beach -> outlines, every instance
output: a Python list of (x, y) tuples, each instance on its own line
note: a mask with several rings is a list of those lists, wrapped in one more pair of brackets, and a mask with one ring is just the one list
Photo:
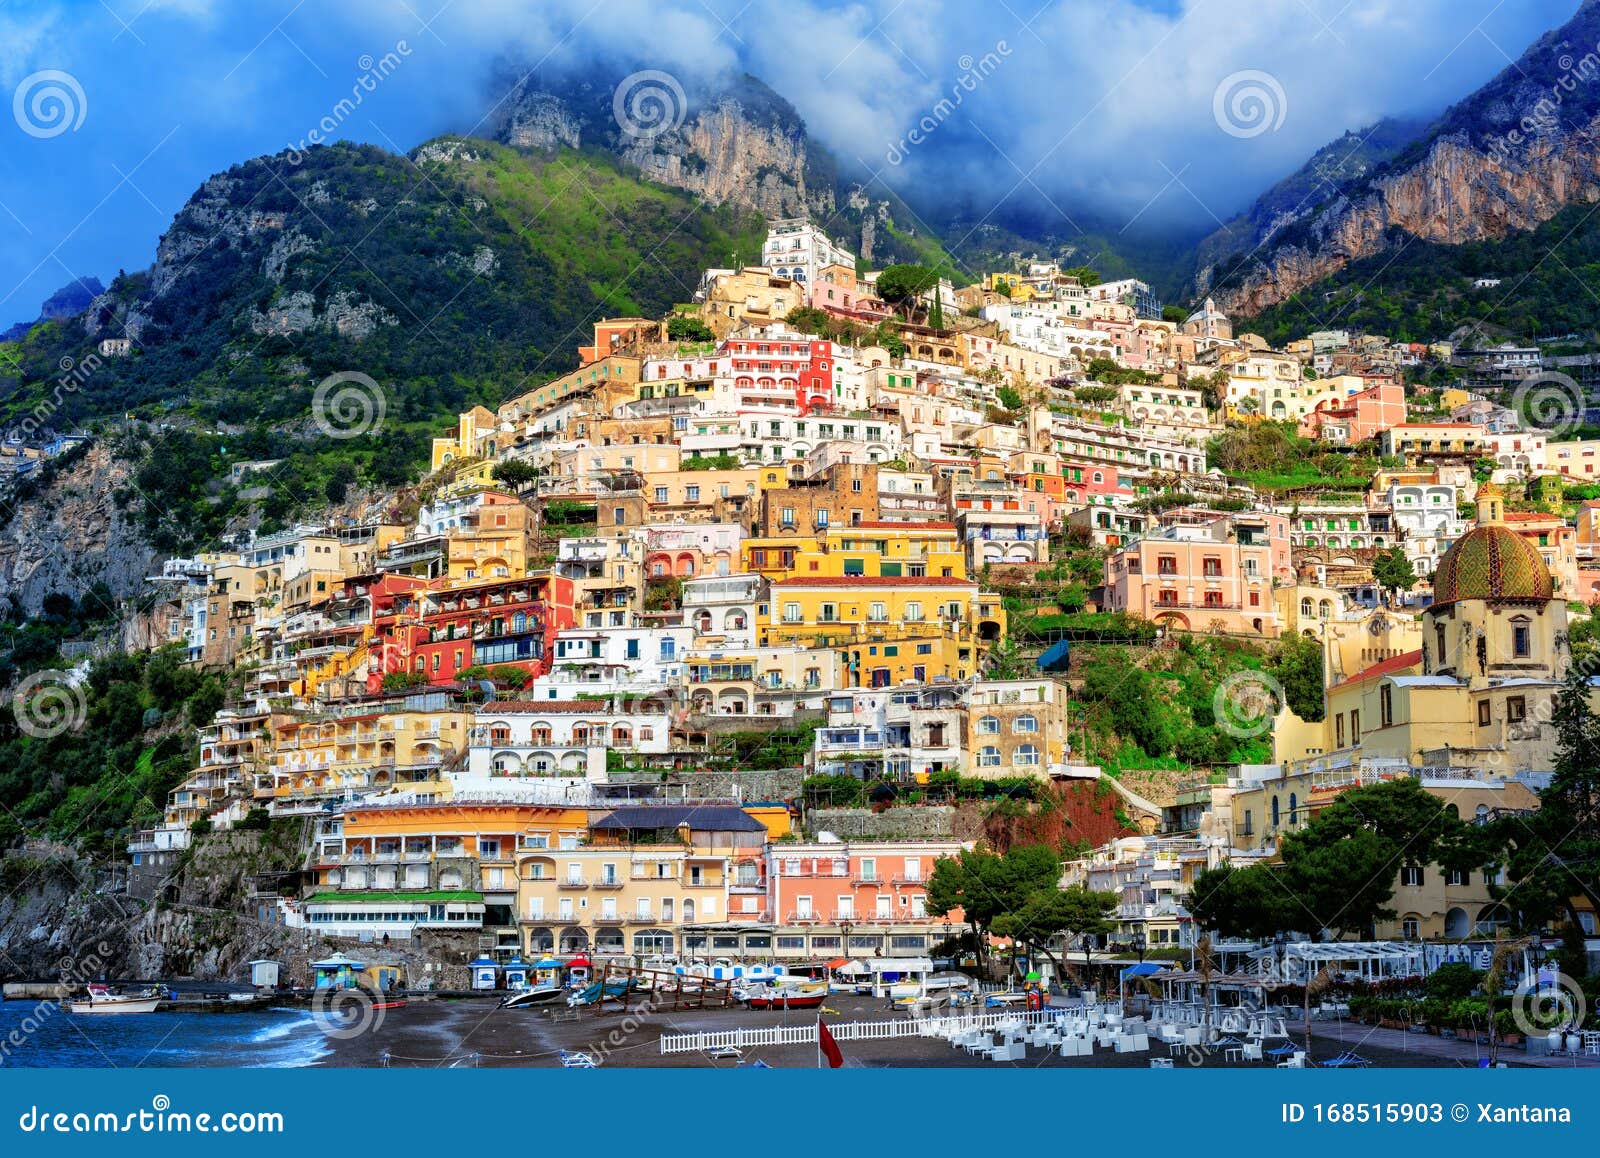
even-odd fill
[[(815, 1044), (750, 1047), (738, 1058), (713, 1058), (702, 1052), (661, 1054), (661, 1035), (807, 1023), (816, 1017), (812, 1010), (766, 1012), (744, 1009), (600, 1013), (539, 1008), (501, 1011), (491, 1000), (413, 1000), (405, 1008), (390, 1010), (367, 1031), (348, 1038), (328, 1038), (329, 1052), (316, 1063), (323, 1066), (460, 1067), (560, 1067), (562, 1051), (587, 1053), (603, 1067), (727, 1068), (760, 1061), (777, 1068), (813, 1067), (819, 1063)], [(1175, 1068), (1263, 1068), (1263, 1064), (1229, 1061), (1222, 1050), (1182, 1049), (1175, 1055), (1159, 1041), (1147, 1052), (1121, 1053), (1099, 1048), (1089, 1057), (1065, 1057), (1034, 1048), (1023, 1061), (995, 1063), (955, 1048), (939, 1037), (904, 1037), (839, 1042), (847, 1067), (974, 1068), (1149, 1068), (1151, 1059), (1172, 1059)], [(1465, 1058), (1414, 1050), (1410, 1041), (1389, 1042), (1392, 1035), (1359, 1025), (1315, 1024), (1311, 1058), (1319, 1063), (1354, 1048), (1375, 1067), (1460, 1067)], [(883, 999), (839, 994), (828, 997), (826, 1023), (902, 1019), (906, 1015), (889, 1011)], [(1299, 1026), (1288, 1027), (1295, 1042), (1304, 1045)], [(1508, 1050), (1507, 1063), (1517, 1065), (1521, 1056)]]

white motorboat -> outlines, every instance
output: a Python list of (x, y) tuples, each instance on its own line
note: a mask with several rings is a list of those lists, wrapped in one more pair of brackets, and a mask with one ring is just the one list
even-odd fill
[(69, 1000), (68, 1007), (73, 1014), (130, 1014), (155, 1012), (164, 996), (163, 990), (153, 987), (138, 993), (113, 992), (109, 987), (99, 984), (92, 984), (87, 987), (88, 994), (86, 998)]
[(565, 994), (565, 989), (558, 985), (546, 985), (518, 992), (501, 1001), (499, 1008), (506, 1009), (517, 1009), (530, 1007), (550, 1001)]

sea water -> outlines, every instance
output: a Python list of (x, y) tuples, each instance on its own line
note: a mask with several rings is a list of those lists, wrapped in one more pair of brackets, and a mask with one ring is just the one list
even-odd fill
[(158, 1012), (147, 1014), (74, 1014), (52, 1001), (9, 1000), (0, 1003), (0, 1067), (299, 1067), (313, 1064), (330, 1053), (323, 1031), (307, 1008), (284, 1008), (235, 1013)]

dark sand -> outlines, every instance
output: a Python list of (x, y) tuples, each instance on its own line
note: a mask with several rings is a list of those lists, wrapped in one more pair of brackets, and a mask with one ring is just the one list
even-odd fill
[[(329, 1038), (333, 1051), (321, 1065), (364, 1067), (559, 1067), (561, 1050), (586, 1052), (606, 1067), (732, 1068), (737, 1059), (713, 1059), (699, 1052), (662, 1055), (658, 1039), (664, 1034), (805, 1023), (815, 1019), (814, 1011), (769, 1012), (735, 1008), (685, 1011), (580, 1013), (544, 1008), (500, 1010), (492, 1000), (440, 1000), (412, 1000), (405, 1008), (385, 1011), (381, 1023), (353, 1038)], [(940, 1039), (910, 1036), (892, 1039), (840, 1042), (846, 1067), (1103, 1068), (1147, 1069), (1151, 1058), (1174, 1058), (1174, 1068), (1263, 1068), (1262, 1063), (1227, 1062), (1221, 1051), (1184, 1050), (1173, 1056), (1165, 1044), (1153, 1042), (1149, 1052), (1122, 1054), (1100, 1047), (1092, 1057), (1064, 1057), (1031, 1047), (1024, 1062), (997, 1063), (965, 1053)], [(1315, 1025), (1312, 1060), (1323, 1061), (1353, 1047), (1375, 1067), (1461, 1067), (1464, 1060), (1396, 1049), (1365, 1038), (1366, 1027)], [(887, 1010), (883, 999), (841, 994), (829, 996), (825, 1018), (829, 1023), (895, 1019), (906, 1015)], [(759, 1059), (776, 1068), (813, 1067), (818, 1063), (815, 1045), (748, 1047), (742, 1058), (745, 1065)], [(1300, 1031), (1292, 1024), (1289, 1031), (1299, 1043)]]

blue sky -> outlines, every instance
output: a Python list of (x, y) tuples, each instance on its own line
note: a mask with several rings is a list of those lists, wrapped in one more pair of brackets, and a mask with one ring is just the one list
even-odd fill
[[(981, 204), (1015, 190), (1067, 215), (1085, 206), (1142, 227), (1174, 221), (1197, 227), (1229, 215), (1331, 138), (1387, 113), (1431, 113), (1472, 90), (1576, 9), (1576, 0), (1060, 0), (751, 0), (248, 0), (70, 0), (54, 3), (0, 0), (0, 96), (23, 97), (23, 113), (0, 120), (0, 325), (32, 317), (40, 300), (71, 278), (145, 267), (175, 211), (209, 175), (237, 161), (300, 142), (366, 72), (366, 61), (392, 54), (399, 63), (334, 134), (404, 151), (438, 132), (470, 130), (499, 96), (491, 80), (528, 68), (579, 69), (596, 60), (688, 76), (748, 70), (785, 95), (840, 157), (909, 194), (936, 184)], [(1270, 127), (1221, 133), (1213, 100), (1224, 78), (1240, 73), (1269, 75)], [(26, 100), (55, 84), (71, 109), (65, 128)], [(935, 113), (965, 75), (971, 86), (954, 116)], [(926, 144), (907, 147), (907, 131), (933, 117)]]

